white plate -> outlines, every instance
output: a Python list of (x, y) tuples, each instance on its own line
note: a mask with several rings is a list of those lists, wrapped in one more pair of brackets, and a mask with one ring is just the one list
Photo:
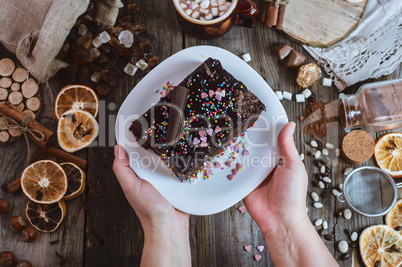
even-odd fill
[[(223, 49), (210, 46), (196, 46), (180, 51), (162, 62), (139, 82), (136, 87), (132, 90), (120, 108), (116, 122), (116, 133), (117, 143), (123, 146), (130, 155), (130, 166), (136, 172), (138, 176), (148, 181), (176, 208), (184, 212), (197, 215), (205, 215), (217, 213), (230, 207), (245, 197), (263, 181), (277, 163), (278, 156), (277, 137), (281, 128), (288, 121), (285, 111), (269, 85), (246, 63), (238, 57)], [(132, 121), (149, 109), (151, 105), (158, 102), (160, 98), (160, 93), (154, 93), (169, 81), (175, 85), (179, 84), (183, 79), (209, 57), (212, 57), (221, 61), (223, 67), (237, 79), (241, 81), (265, 104), (267, 111), (263, 112), (253, 128), (248, 129), (247, 139), (252, 143), (259, 144), (248, 147), (251, 155), (247, 157), (238, 156), (236, 160), (245, 160), (243, 170), (238, 173), (231, 182), (225, 177), (231, 173), (231, 168), (215, 169), (209, 180), (201, 180), (195, 184), (181, 183), (171, 171), (164, 165), (160, 159), (151, 149), (145, 150), (136, 143), (133, 135), (129, 130)]]

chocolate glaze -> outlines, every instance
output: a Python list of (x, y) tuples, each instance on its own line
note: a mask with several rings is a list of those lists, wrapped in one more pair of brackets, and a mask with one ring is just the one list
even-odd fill
[(215, 59), (209, 58), (178, 85), (189, 89), (183, 116), (183, 123), (179, 141), (174, 147), (166, 145), (166, 134), (169, 121), (170, 105), (172, 98), (172, 91), (162, 98), (159, 102), (133, 122), (130, 128), (140, 145), (147, 149), (151, 149), (164, 160), (165, 164), (176, 174), (179, 179), (187, 179), (198, 172), (203, 163), (213, 158), (240, 134), (244, 132), (254, 123), (265, 108), (264, 104), (252, 93), (248, 90), (244, 84), (236, 79), (222, 67), (220, 62)]

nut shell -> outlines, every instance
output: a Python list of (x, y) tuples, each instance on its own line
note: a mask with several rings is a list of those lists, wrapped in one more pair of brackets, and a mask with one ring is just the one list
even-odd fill
[(14, 254), (10, 251), (4, 251), (0, 256), (0, 266), (3, 267), (7, 267), (12, 265), (14, 261)]
[(32, 226), (27, 226), (22, 232), (23, 237), (25, 242), (31, 242), (35, 241), (38, 235), (38, 231)]
[(20, 216), (13, 216), (10, 221), (10, 225), (13, 231), (18, 232), (22, 231), (26, 226), (26, 223), (24, 219)]
[(32, 267), (32, 264), (28, 261), (24, 260), (22, 261), (21, 261), (18, 263), (16, 267)]
[(9, 200), (5, 199), (0, 199), (0, 214), (4, 214), (8, 213), (11, 209), (12, 208), (12, 204)]

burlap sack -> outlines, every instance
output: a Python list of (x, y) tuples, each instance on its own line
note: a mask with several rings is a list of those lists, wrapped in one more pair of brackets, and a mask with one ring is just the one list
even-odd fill
[[(66, 63), (55, 59), (76, 20), (81, 14), (85, 12), (89, 4), (90, 0), (0, 0), (0, 41), (7, 49), (16, 54), (17, 57), (24, 66), (35, 78), (41, 82), (45, 82), (57, 72), (61, 68), (68, 66)], [(120, 0), (94, 0), (94, 19), (108, 25), (113, 25), (117, 17), (119, 8), (123, 6)]]

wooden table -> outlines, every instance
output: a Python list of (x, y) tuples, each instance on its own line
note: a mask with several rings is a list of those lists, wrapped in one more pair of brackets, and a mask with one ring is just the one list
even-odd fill
[[(14, 208), (9, 214), (0, 216), (0, 250), (14, 250), (17, 260), (28, 259), (36, 266), (139, 266), (143, 243), (143, 232), (139, 221), (133, 210), (126, 200), (112, 170), (114, 138), (114, 121), (119, 107), (132, 88), (144, 77), (145, 73), (138, 72), (134, 78), (127, 75), (121, 76), (117, 88), (101, 101), (101, 112), (99, 119), (102, 128), (98, 145), (76, 154), (88, 160), (87, 175), (87, 188), (86, 193), (77, 198), (67, 202), (67, 214), (60, 228), (53, 233), (41, 233), (34, 243), (24, 243), (20, 234), (12, 232), (9, 227), (9, 219), (15, 215), (23, 215), (28, 199), (21, 193), (13, 195), (4, 191), (4, 185), (19, 177), (23, 171), (26, 145), (22, 138), (16, 142), (0, 147), (0, 180), (3, 188), (0, 192), (0, 198), (9, 198), (14, 204)], [(297, 73), (284, 68), (271, 55), (272, 47), (278, 43), (287, 43), (307, 57), (307, 63), (314, 62), (301, 46), (275, 30), (259, 24), (253, 29), (235, 27), (227, 34), (219, 39), (208, 41), (198, 40), (183, 33), (176, 22), (174, 8), (170, 1), (149, 0), (145, 1), (135, 0), (134, 3), (140, 3), (142, 9), (135, 18), (147, 26), (147, 32), (140, 35), (139, 39), (150, 41), (155, 54), (163, 60), (186, 47), (207, 44), (223, 48), (239, 56), (245, 53), (250, 53), (253, 59), (250, 64), (274, 90), (288, 90), (294, 94), (302, 92), (295, 80)], [(212, 216), (190, 216), (190, 240), (193, 266), (273, 266), (267, 250), (260, 253), (254, 248), (259, 245), (265, 245), (261, 232), (247, 212), (239, 213), (238, 207), (244, 205), (241, 201), (230, 208)], [(336, 236), (334, 241), (324, 241), (335, 258), (339, 260), (340, 254), (336, 248), (340, 240), (351, 241), (344, 233), (344, 229), (361, 232), (366, 226), (383, 223), (383, 218), (365, 218), (354, 213), (351, 220), (340, 219), (336, 227)], [(53, 114), (53, 101), (58, 91), (64, 86), (62, 73), (51, 79), (48, 86), (41, 85), (43, 105), (40, 121), (53, 130), (57, 128)], [(310, 220), (321, 218), (328, 221), (329, 225), (328, 233), (333, 233), (335, 220), (332, 212), (347, 207), (331, 195), (321, 200), (325, 207), (319, 210), (312, 208), (312, 200), (307, 196)], [(306, 104), (283, 100), (282, 103), (286, 110), (289, 118), (297, 123), (295, 138), (298, 150), (306, 154), (308, 147), (306, 143), (313, 137), (302, 134), (299, 118)], [(318, 100), (327, 102), (336, 100), (339, 93), (335, 87), (329, 88), (321, 86), (321, 81), (310, 89), (318, 95)], [(357, 167), (347, 163), (341, 158), (332, 162), (332, 186), (342, 183), (344, 177), (343, 172), (346, 167)], [(324, 143), (329, 142), (338, 147), (344, 135), (342, 128), (337, 126), (327, 137), (321, 140)], [(313, 165), (311, 157), (306, 157), (305, 163), (310, 179), (317, 170)], [(380, 80), (402, 77), (401, 66), (396, 72)], [(362, 83), (347, 89), (344, 93), (354, 93)], [(11, 55), (2, 47), (0, 53), (1, 58)], [(243, 250), (243, 245), (252, 245), (253, 249), (248, 253)], [(254, 261), (253, 254), (262, 254), (262, 259), (258, 262)], [(338, 263), (342, 266), (351, 266), (351, 259)], [(308, 193), (315, 191), (319, 193), (320, 189), (313, 188), (310, 181)], [(373, 159), (361, 165), (374, 165)], [(376, 138), (385, 133), (381, 132), (372, 135)], [(264, 1), (260, 0), (258, 4), (261, 10)], [(126, 5), (132, 1), (124, 1)]]

